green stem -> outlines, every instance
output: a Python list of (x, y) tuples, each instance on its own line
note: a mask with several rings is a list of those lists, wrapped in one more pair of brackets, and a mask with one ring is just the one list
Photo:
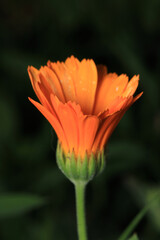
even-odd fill
[(86, 183), (80, 182), (76, 183), (75, 184), (76, 200), (76, 204), (77, 218), (77, 222), (78, 234), (79, 240), (87, 240), (86, 222), (85, 217), (85, 191)]

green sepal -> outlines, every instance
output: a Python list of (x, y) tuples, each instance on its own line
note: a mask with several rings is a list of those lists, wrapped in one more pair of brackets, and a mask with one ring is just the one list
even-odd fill
[[(65, 163), (65, 165), (64, 170), (66, 174), (69, 178), (72, 177), (71, 164), (71, 160), (69, 156), (67, 156), (65, 160), (66, 160)], [(65, 159), (65, 156), (64, 157)]]
[(102, 151), (97, 154), (94, 155), (93, 152), (89, 157), (87, 153), (85, 154), (84, 158), (79, 157), (81, 156), (76, 157), (74, 151), (65, 154), (59, 143), (58, 142), (56, 155), (57, 161), (58, 166), (60, 169), (68, 179), (74, 183), (79, 182), (83, 182), (87, 183), (89, 181), (95, 176), (101, 172), (104, 167), (104, 152)]
[(105, 158), (104, 151), (103, 149), (101, 155), (99, 154), (100, 167), (99, 172), (100, 174), (102, 172), (105, 166)]
[(77, 159), (76, 163), (77, 169), (78, 178), (80, 178), (81, 174), (81, 170), (82, 160), (80, 156), (78, 156)]
[(86, 153), (83, 160), (81, 160), (80, 174), (80, 178), (85, 181), (86, 181), (87, 178), (88, 180), (88, 158)]
[(96, 172), (96, 166), (97, 168), (96, 164), (97, 166), (96, 161), (93, 154), (92, 153), (89, 161), (89, 174), (90, 178), (93, 178)]
[(75, 160), (75, 156), (73, 151), (71, 154), (70, 163), (71, 172), (72, 176), (74, 179), (78, 179), (77, 164)]
[(60, 147), (58, 143), (56, 153), (56, 159), (60, 160), (59, 161), (59, 164), (58, 165), (61, 171), (65, 174), (64, 170), (65, 168), (65, 161), (63, 157), (62, 151), (60, 151)]

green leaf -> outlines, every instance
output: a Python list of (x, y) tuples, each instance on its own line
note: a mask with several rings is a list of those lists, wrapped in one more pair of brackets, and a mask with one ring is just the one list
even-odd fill
[(129, 225), (124, 231), (118, 239), (119, 240), (126, 240), (128, 237), (132, 232), (135, 228), (145, 215), (150, 208), (152, 207), (153, 203), (156, 204), (154, 203), (160, 200), (160, 194), (156, 194), (158, 195), (142, 209), (131, 222)]
[(130, 238), (127, 240), (139, 240), (138, 236), (135, 234)]
[[(155, 185), (137, 180), (133, 178), (128, 178), (127, 180), (127, 184), (135, 200), (140, 207), (144, 206), (145, 205), (153, 199), (154, 199), (157, 194), (159, 193), (160, 196), (160, 189), (159, 185)], [(160, 231), (160, 201), (156, 201), (150, 208), (148, 212), (148, 218), (150, 222), (150, 224), (154, 226), (159, 233)]]
[(42, 206), (45, 202), (43, 198), (33, 195), (29, 194), (9, 193), (1, 195), (0, 196), (0, 218), (11, 217), (27, 212), (35, 208)]

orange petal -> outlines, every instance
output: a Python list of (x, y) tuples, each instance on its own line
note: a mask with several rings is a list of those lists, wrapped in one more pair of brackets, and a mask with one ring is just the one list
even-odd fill
[(83, 114), (79, 105), (76, 104), (71, 102), (66, 103), (73, 109), (76, 114), (76, 120), (79, 133), (79, 144), (78, 148), (77, 155), (80, 154), (82, 158), (83, 158), (86, 152), (89, 154), (91, 153), (93, 143), (94, 143), (96, 133), (99, 125), (99, 121), (98, 117), (94, 116), (88, 116)]
[(122, 103), (119, 103), (119, 107), (121, 104), (121, 108), (118, 111), (109, 113), (107, 111), (105, 117), (105, 113), (104, 111), (104, 115), (100, 116), (102, 120), (101, 124), (99, 128), (98, 133), (95, 140), (94, 147), (94, 151), (96, 148), (100, 148), (101, 151), (104, 145), (108, 140), (110, 136), (124, 114), (131, 105), (132, 105), (133, 101), (133, 97), (131, 95), (131, 97), (123, 99)]
[(138, 86), (139, 80), (139, 75), (135, 76), (137, 75), (133, 76), (133, 77), (129, 82), (127, 86), (122, 95), (124, 97), (128, 97), (134, 95), (135, 92)]
[[(73, 151), (77, 152), (79, 140), (79, 133), (78, 128), (77, 117), (75, 112), (70, 106), (68, 103), (64, 104), (59, 101), (58, 100), (57, 98), (52, 95), (51, 96), (51, 100), (56, 113), (62, 127), (65, 133), (65, 134), (69, 148), (68, 151)], [(63, 143), (62, 144), (63, 146)]]
[(77, 96), (77, 101), (80, 105), (82, 109), (85, 114), (89, 114), (93, 112), (92, 111), (95, 99), (95, 95), (97, 86), (97, 77), (98, 79), (97, 73), (97, 69), (95, 63), (94, 64), (93, 60), (89, 60), (83, 59), (79, 65), (78, 77), (77, 81), (75, 78), (75, 84), (77, 91), (76, 90)]
[(52, 108), (50, 107), (49, 100), (49, 96), (48, 91), (44, 90), (46, 88), (42, 88), (42, 83), (40, 77), (39, 71), (35, 68), (31, 66), (32, 67), (28, 67), (28, 73), (34, 90), (38, 98), (42, 104), (43, 105), (51, 112), (52, 112)]
[(43, 106), (37, 102), (30, 98), (29, 99), (34, 106), (35, 104), (35, 106), (44, 116), (49, 122), (51, 124), (55, 131), (61, 143), (62, 141), (63, 143), (64, 150), (66, 150), (68, 148), (66, 139), (64, 133), (64, 132), (57, 118), (52, 114)]
[(84, 143), (84, 121), (87, 116), (83, 114), (81, 109), (80, 105), (77, 104), (73, 102), (68, 102), (68, 105), (72, 108), (75, 113), (78, 130), (78, 147), (76, 155), (81, 155), (82, 159), (86, 151), (86, 147)]
[[(115, 115), (110, 116), (109, 119), (104, 120), (106, 121), (106, 124), (104, 124), (103, 131), (105, 127), (107, 129), (104, 131), (104, 135), (102, 131), (101, 135), (102, 133), (102, 136), (99, 142), (99, 146), (100, 150), (102, 150), (109, 139), (112, 133), (116, 127), (123, 116), (125, 112), (128, 109), (124, 110), (114, 114)], [(109, 120), (109, 124), (108, 122)]]
[[(100, 143), (99, 148), (100, 146), (100, 150), (102, 150), (104, 146), (107, 142), (112, 133), (122, 118), (126, 111), (130, 108), (132, 104), (136, 101), (142, 96), (143, 92), (139, 94), (134, 98), (132, 96), (128, 98), (126, 102), (124, 102), (123, 106), (121, 111), (119, 111), (111, 116), (113, 116), (113, 121), (110, 122), (110, 124), (106, 130), (106, 131), (101, 140)], [(106, 121), (108, 121), (107, 119)]]
[(85, 118), (83, 124), (83, 140), (84, 148), (81, 149), (81, 152), (83, 156), (85, 153), (86, 150), (88, 154), (90, 154), (92, 149), (93, 144), (95, 140), (95, 135), (96, 137), (97, 130), (99, 126), (99, 121), (98, 117), (94, 116), (89, 116)]
[[(83, 114), (79, 105), (75, 103), (69, 102), (65, 104), (60, 103), (59, 101), (55, 99), (56, 97), (52, 96), (52, 100), (54, 108), (56, 110), (58, 117), (59, 120), (65, 133), (69, 147), (69, 151), (71, 151), (74, 149), (76, 156), (80, 155), (83, 158), (86, 152), (91, 153), (92, 146), (94, 142), (95, 137), (99, 125), (99, 121), (98, 117), (94, 116), (87, 116)], [(57, 101), (57, 103), (54, 102)], [(57, 105), (56, 107), (54, 106)]]
[(121, 95), (128, 83), (128, 76), (124, 74), (122, 74), (116, 78), (111, 84), (106, 94), (106, 96), (105, 101), (108, 106), (117, 96), (121, 96)]
[(120, 96), (119, 96), (112, 101), (114, 102), (110, 102), (112, 103), (108, 106), (109, 110), (109, 114), (113, 114), (115, 112), (119, 111), (125, 107), (126, 103), (128, 103), (129, 99), (130, 98), (124, 98)]
[(117, 74), (115, 73), (110, 73), (106, 75), (106, 76), (102, 78), (100, 82), (98, 82), (97, 90), (96, 92), (95, 103), (93, 112), (97, 115), (99, 112), (103, 112), (106, 108), (108, 103), (107, 100), (107, 93), (110, 87), (113, 82), (117, 77)]
[(54, 72), (59, 80), (60, 83), (62, 87), (65, 99), (65, 102), (70, 101), (68, 100), (75, 101), (75, 93), (74, 80), (71, 76), (69, 71), (68, 70), (66, 66), (62, 61), (62, 63), (58, 62), (56, 63), (48, 62), (48, 64), (50, 67)]
[(97, 132), (97, 134), (95, 138), (94, 145), (93, 143), (92, 151), (95, 152), (100, 148), (100, 144), (105, 133), (109, 127), (116, 117), (117, 115), (117, 113), (116, 113), (112, 115), (107, 117), (106, 119), (105, 117), (105, 121), (104, 119), (99, 126), (99, 128)]
[(48, 91), (54, 94), (55, 94), (64, 104), (65, 100), (63, 92), (62, 87), (56, 75), (55, 74), (49, 67), (45, 66), (46, 67), (41, 67), (40, 72), (44, 77), (46, 79), (45, 84), (46, 88), (47, 86)]
[(103, 119), (115, 113), (116, 112), (117, 112), (124, 108), (127, 102), (128, 102), (128, 98), (117, 97), (117, 98), (113, 100), (113, 101), (104, 112), (100, 112), (98, 115), (99, 118), (102, 119)]
[(38, 98), (39, 98), (38, 91), (37, 93), (36, 83), (40, 82), (39, 75), (39, 71), (35, 68), (31, 66), (28, 66), (28, 72), (32, 86)]
[(84, 59), (80, 62), (75, 58), (73, 56), (70, 58), (66, 58), (68, 59), (64, 63), (56, 62), (58, 63), (53, 63), (49, 62), (49, 64), (50, 68), (54, 71), (58, 78), (61, 83), (65, 97), (66, 101), (74, 101), (80, 105), (82, 109), (82, 111), (86, 114), (90, 114), (92, 111), (95, 98), (95, 94), (97, 85), (97, 69), (95, 64), (92, 60), (88, 60)]
[(28, 66), (28, 70), (27, 68), (29, 76), (33, 87), (34, 89), (35, 82), (39, 82), (39, 76), (38, 78), (39, 72), (39, 70), (38, 70), (32, 66)]

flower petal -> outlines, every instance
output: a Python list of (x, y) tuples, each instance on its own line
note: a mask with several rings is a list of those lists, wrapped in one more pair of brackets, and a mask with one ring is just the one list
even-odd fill
[(62, 141), (63, 143), (64, 150), (66, 150), (67, 152), (68, 146), (64, 132), (57, 118), (51, 113), (43, 106), (37, 102), (30, 98), (29, 99), (34, 106), (40, 111), (49, 122), (51, 124), (55, 131), (61, 143)]
[[(109, 118), (105, 120), (104, 125), (101, 131), (101, 138), (99, 142), (99, 149), (102, 150), (109, 139), (112, 133), (116, 127), (123, 116), (125, 112), (124, 110), (122, 111), (120, 111), (108, 117)], [(106, 131), (104, 131), (104, 128), (106, 128)]]
[(96, 133), (99, 126), (99, 118), (96, 116), (88, 116), (83, 114), (79, 105), (76, 104), (71, 102), (68, 102), (68, 105), (75, 111), (76, 115), (76, 121), (78, 126), (79, 134), (79, 147), (77, 153), (77, 155), (81, 155), (83, 158), (86, 152), (89, 154), (91, 153), (92, 148), (95, 138)]
[(45, 66), (46, 67), (41, 67), (40, 69), (40, 73), (43, 75), (46, 80), (45, 82), (45, 86), (47, 87), (48, 92), (55, 94), (59, 99), (61, 101), (64, 103), (65, 101), (65, 99), (61, 84), (59, 81), (59, 80), (55, 74), (49, 67)]
[(121, 102), (123, 104), (119, 103), (121, 107), (118, 111), (109, 113), (107, 112), (105, 116), (105, 111), (102, 117), (101, 115), (101, 117), (102, 121), (100, 126), (99, 127), (98, 134), (97, 134), (93, 148), (94, 149), (99, 148), (101, 151), (103, 148), (105, 143), (107, 142), (113, 131), (123, 116), (124, 114), (131, 105), (132, 105), (133, 101), (133, 97), (132, 96), (128, 98), (123, 99), (125, 100)]
[(32, 86), (36, 94), (40, 101), (42, 100), (40, 100), (41, 98), (38, 93), (37, 88), (38, 87), (36, 87), (38, 82), (40, 82), (39, 75), (39, 71), (35, 68), (31, 66), (28, 66), (28, 72)]
[(116, 78), (111, 84), (107, 92), (106, 93), (106, 97), (104, 101), (106, 103), (106, 107), (111, 104), (114, 99), (119, 96), (121, 96), (121, 95), (128, 83), (128, 76), (124, 74), (122, 74)]
[(63, 63), (58, 61), (57, 63), (48, 62), (48, 66), (42, 67), (38, 70), (33, 67), (28, 67), (28, 72), (35, 92), (41, 103), (41, 104), (31, 99), (30, 100), (47, 119), (55, 130), (57, 134), (62, 147), (66, 153), (74, 151), (77, 157), (80, 155), (83, 158), (85, 154), (97, 153), (103, 149), (110, 136), (124, 114), (127, 110), (142, 94), (142, 92), (135, 97), (132, 97), (137, 88), (139, 80), (139, 76), (134, 76), (128, 83), (128, 79), (127, 75), (123, 74), (119, 76), (115, 73), (108, 74), (106, 66), (100, 65), (96, 66), (93, 60), (89, 60), (83, 59), (81, 62), (76, 58), (72, 56)]
[(46, 79), (42, 79), (42, 78), (39, 73), (39, 70), (35, 69), (37, 68), (32, 67), (28, 67), (28, 73), (34, 90), (38, 98), (42, 104), (44, 106), (51, 112), (54, 114), (49, 102), (50, 102), (49, 93), (46, 89), (45, 83), (44, 85), (42, 81)]
[(53, 63), (49, 62), (48, 65), (54, 72), (57, 76), (62, 86), (66, 101), (66, 102), (70, 101), (78, 103), (81, 107), (83, 112), (86, 114), (90, 114), (92, 111), (94, 103), (97, 84), (97, 69), (95, 64), (93, 60), (89, 60), (83, 59), (80, 63), (77, 58), (72, 57), (67, 59), (64, 63), (56, 62), (58, 63)]
[(83, 135), (83, 144), (85, 144), (80, 147), (82, 147), (80, 151), (84, 157), (85, 151), (86, 150), (88, 154), (90, 154), (92, 150), (92, 146), (93, 146), (99, 125), (99, 121), (98, 117), (94, 116), (88, 116), (84, 119), (83, 126), (83, 130), (82, 128), (83, 132), (82, 131)]
[(79, 80), (75, 83), (77, 91), (77, 100), (81, 107), (83, 112), (86, 114), (91, 114), (92, 112), (93, 107), (95, 99), (95, 95), (97, 86), (97, 78), (98, 78), (96, 66), (93, 60), (89, 60), (83, 59), (79, 66), (78, 77)]
[(95, 138), (94, 145), (93, 143), (92, 151), (95, 152), (99, 149), (100, 149), (101, 142), (105, 133), (106, 133), (108, 129), (112, 122), (116, 119), (117, 115), (117, 113), (114, 114), (105, 118), (105, 120), (103, 120), (99, 126), (99, 128), (97, 132), (97, 134)]
[(124, 97), (128, 97), (134, 95), (135, 92), (138, 86), (139, 80), (139, 75), (137, 75), (133, 76), (133, 77), (129, 82), (127, 86), (122, 95)]
[(70, 101), (68, 100), (74, 101), (75, 99), (75, 91), (73, 79), (70, 75), (66, 66), (65, 63), (61, 62), (63, 63), (58, 62), (56, 63), (49, 62), (47, 63), (57, 77), (60, 83), (61, 84), (65, 99), (65, 102)]
[[(101, 134), (103, 135), (99, 143), (99, 147), (101, 151), (102, 150), (105, 144), (106, 144), (110, 137), (112, 133), (122, 118), (126, 111), (130, 108), (132, 104), (136, 101), (142, 96), (143, 92), (139, 94), (134, 98), (132, 96), (128, 98), (127, 99), (123, 104), (123, 106), (121, 110), (108, 117), (109, 118), (103, 121), (107, 121), (106, 122), (106, 123), (104, 122), (104, 127), (103, 125), (102, 130)], [(106, 130), (104, 134), (104, 136), (102, 132), (106, 126)], [(110, 121), (109, 119), (110, 117)], [(109, 121), (109, 125), (108, 123)]]
[(117, 77), (117, 74), (115, 73), (110, 73), (108, 74), (101, 79), (102, 80), (98, 82), (98, 83), (95, 99), (95, 103), (93, 113), (97, 115), (99, 112), (103, 112), (106, 108), (108, 103), (107, 101), (107, 97), (108, 91), (110, 87), (113, 82)]
[[(54, 95), (51, 95), (51, 101), (53, 105), (53, 107), (56, 113), (62, 127), (64, 131), (67, 141), (69, 147), (69, 151), (73, 151), (77, 152), (79, 140), (79, 135), (77, 119), (76, 113), (73, 110), (68, 103), (63, 104), (63, 103), (58, 100)], [(63, 147), (63, 143), (62, 141), (62, 145)]]
[[(79, 105), (70, 101), (70, 102), (64, 104), (59, 101), (55, 96), (51, 95), (51, 100), (53, 104), (53, 108), (54, 108), (61, 125), (65, 133), (65, 134), (69, 148), (68, 150), (70, 151), (74, 150), (75, 154), (78, 156), (84, 157), (86, 150), (89, 155), (91, 152), (93, 143), (94, 143), (96, 133), (99, 125), (99, 121), (98, 117), (94, 116), (88, 116), (83, 114)], [(63, 143), (62, 141), (62, 145), (63, 147)]]

